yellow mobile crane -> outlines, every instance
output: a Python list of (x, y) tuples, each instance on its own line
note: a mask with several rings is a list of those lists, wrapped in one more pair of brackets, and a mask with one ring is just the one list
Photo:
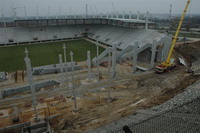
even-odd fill
[(187, 11), (191, 0), (188, 0), (184, 10), (182, 14), (182, 16), (177, 29), (174, 37), (172, 41), (171, 47), (169, 53), (168, 52), (168, 56), (166, 60), (166, 61), (157, 66), (156, 67), (156, 72), (158, 73), (162, 73), (168, 71), (169, 71), (177, 66), (175, 64), (170, 62), (171, 60), (172, 53), (174, 49), (174, 47), (176, 43), (178, 37), (182, 24), (185, 17), (185, 15)]

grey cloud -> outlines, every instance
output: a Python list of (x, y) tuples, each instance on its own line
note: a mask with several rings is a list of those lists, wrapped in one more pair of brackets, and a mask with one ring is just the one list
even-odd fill
[[(71, 9), (72, 14), (84, 14), (85, 12), (85, 8), (86, 2), (88, 5), (88, 11), (90, 14), (100, 12), (104, 13), (109, 12), (113, 12), (113, 8), (110, 0), (0, 0), (0, 8), (1, 15), (3, 11), (6, 16), (11, 16), (11, 6), (16, 7), (26, 7), (28, 17), (29, 16), (34, 16), (36, 15), (37, 7), (38, 6), (39, 15), (42, 16), (47, 15), (48, 11), (48, 6), (50, 9), (50, 13), (51, 15), (62, 14), (69, 14)], [(139, 11), (144, 13), (144, 12), (148, 11), (152, 13), (168, 13), (170, 4), (174, 4), (173, 5), (172, 13), (182, 13), (183, 9), (185, 6), (187, 0), (112, 0), (113, 3), (116, 10), (116, 11), (120, 12), (124, 11), (128, 13), (130, 11), (136, 12)], [(192, 0), (191, 8), (189, 10), (190, 13), (200, 13), (200, 7), (199, 9), (200, 1), (200, 0)], [(18, 17), (19, 16), (23, 16), (24, 14), (24, 9), (22, 8), (17, 8), (19, 9), (16, 9)]]

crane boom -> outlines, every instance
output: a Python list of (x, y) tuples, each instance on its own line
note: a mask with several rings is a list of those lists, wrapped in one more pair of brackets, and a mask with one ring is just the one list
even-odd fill
[(178, 37), (182, 24), (185, 17), (185, 15), (189, 6), (190, 2), (190, 0), (188, 0), (185, 8), (180, 21), (177, 29), (174, 37), (172, 42), (170, 50), (168, 54), (168, 56), (166, 62), (168, 65), (170, 62), (170, 61), (174, 47), (176, 43)]
[(171, 61), (170, 63), (171, 58), (175, 45), (177, 41), (178, 36), (181, 29), (182, 24), (184, 19), (189, 6), (191, 0), (188, 0), (184, 10), (182, 14), (182, 16), (177, 29), (174, 37), (172, 41), (172, 43), (167, 57), (166, 61), (161, 64), (162, 65), (156, 66), (157, 70), (155, 71), (160, 72), (164, 72), (167, 68), (172, 66)]

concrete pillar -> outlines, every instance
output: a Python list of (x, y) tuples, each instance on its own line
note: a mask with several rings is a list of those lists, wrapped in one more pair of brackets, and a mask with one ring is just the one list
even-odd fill
[(116, 74), (116, 46), (118, 45), (114, 44), (113, 43), (112, 56), (112, 78), (115, 78)]
[(97, 58), (97, 61), (96, 59), (97, 62), (96, 61), (97, 70), (97, 80), (99, 81), (100, 72), (99, 71), (99, 58), (98, 60), (99, 54), (99, 49), (98, 40), (97, 42), (97, 46), (96, 44), (97, 48), (97, 54), (96, 52), (97, 56), (96, 54)]
[(62, 54), (59, 54), (59, 58), (60, 68), (61, 82), (61, 86), (63, 90), (64, 83), (64, 79), (63, 66)]
[(162, 50), (163, 48), (162, 47), (158, 47), (157, 58), (156, 59), (157, 61), (162, 62)]
[(74, 106), (74, 111), (77, 111), (77, 108), (76, 97), (74, 85), (74, 71), (73, 58), (73, 53), (74, 52), (70, 51), (71, 64), (71, 68), (72, 70), (71, 69), (72, 82), (71, 80), (72, 84), (72, 90), (73, 94)]
[(148, 24), (149, 12), (147, 12), (146, 19), (145, 29), (148, 29)]
[(35, 91), (35, 87), (33, 78), (32, 73), (32, 69), (30, 59), (27, 57), (25, 57), (25, 60), (24, 58), (27, 70), (28, 81), (29, 81), (31, 91), (32, 99), (33, 106), (35, 115), (35, 120), (38, 121), (39, 120), (37, 111), (36, 106), (36, 102)]
[(108, 71), (110, 74), (111, 62), (111, 53), (109, 51), (109, 53), (108, 66)]
[(52, 133), (52, 130), (50, 125), (50, 121), (46, 121), (47, 125), (48, 132), (51, 133)]
[(106, 17), (108, 20), (109, 16), (109, 15), (108, 12)]
[(132, 12), (130, 11), (129, 19), (132, 19)]
[(3, 99), (3, 93), (0, 89), (0, 99)]
[(134, 74), (136, 71), (137, 64), (138, 52), (138, 42), (136, 42), (134, 46), (133, 53), (133, 63), (132, 68)]
[(137, 19), (139, 20), (140, 18), (140, 12), (138, 11)]
[(67, 88), (68, 86), (68, 76), (67, 63), (66, 50), (66, 46), (64, 42), (63, 46), (64, 54), (64, 59), (65, 67), (64, 65), (65, 71), (65, 76), (67, 84)]
[(90, 51), (87, 51), (87, 58), (88, 72), (88, 78), (91, 78), (91, 58)]
[(25, 54), (27, 58), (28, 56), (28, 51), (26, 47), (25, 48)]
[(157, 41), (154, 40), (152, 45), (151, 52), (151, 56), (150, 69), (154, 67), (154, 62), (156, 53)]

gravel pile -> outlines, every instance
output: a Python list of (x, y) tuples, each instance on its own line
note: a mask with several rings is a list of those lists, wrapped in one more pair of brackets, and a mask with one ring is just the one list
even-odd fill
[(184, 104), (193, 100), (199, 97), (200, 97), (200, 80), (198, 81), (186, 88), (184, 92), (177, 95), (173, 98), (166, 102), (162, 104), (152, 108), (153, 111), (165, 111), (173, 108)]
[[(171, 113), (175, 113), (178, 114), (176, 113), (183, 114), (196, 114), (200, 115), (200, 105), (199, 107), (200, 103), (200, 97), (197, 99), (196, 99), (189, 103), (185, 104), (184, 105), (177, 108), (171, 111)], [(199, 118), (200, 120), (200, 117)]]

